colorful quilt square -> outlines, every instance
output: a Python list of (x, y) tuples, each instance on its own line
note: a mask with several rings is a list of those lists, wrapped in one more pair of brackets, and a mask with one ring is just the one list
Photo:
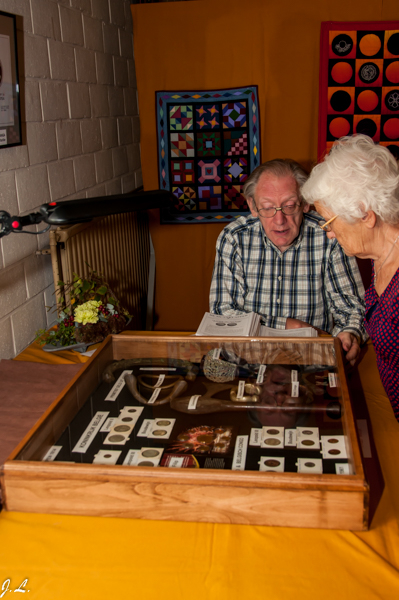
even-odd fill
[(248, 135), (247, 131), (240, 130), (234, 131), (227, 131), (223, 132), (223, 154), (227, 156), (240, 156), (248, 154)]
[(205, 104), (201, 104), (196, 110), (197, 115), (196, 120), (197, 128), (204, 129), (213, 129), (219, 127), (220, 121), (219, 107), (214, 104), (213, 106), (209, 106)]
[(227, 206), (229, 210), (243, 210), (243, 208), (247, 206), (246, 200), (242, 193), (242, 185), (230, 185), (232, 186), (224, 185), (224, 202), (226, 206)]
[(222, 208), (222, 186), (199, 186), (199, 204), (203, 210), (216, 210), (220, 211)]
[(259, 133), (259, 111), (256, 85), (224, 90), (182, 91), (164, 91), (156, 93), (159, 179), (160, 188), (171, 190), (176, 199), (174, 206), (161, 211), (161, 223), (228, 222), (248, 213), (248, 206), (242, 194), (242, 187), (248, 176), (261, 162)]
[(233, 158), (229, 158), (224, 160), (224, 181), (230, 183), (243, 183), (248, 177), (247, 159), (243, 157), (235, 157)]
[(237, 103), (228, 103), (222, 105), (223, 117), (223, 128), (227, 128), (229, 129), (239, 127), (246, 127), (247, 123), (247, 117), (246, 102), (241, 102)]
[(171, 163), (171, 176), (173, 184), (194, 183), (195, 179), (194, 161), (190, 160), (172, 160)]
[(221, 175), (220, 160), (216, 159), (217, 160), (200, 160), (198, 163), (198, 182), (202, 184), (205, 182), (211, 182), (217, 183), (221, 181)]
[(194, 138), (193, 134), (189, 133), (170, 133), (171, 155), (172, 158), (183, 157), (195, 157), (194, 142)]
[(197, 134), (197, 157), (210, 156), (221, 156), (221, 143), (220, 132), (202, 132)]
[(185, 131), (193, 129), (193, 110), (192, 106), (178, 105), (176, 106), (172, 106), (169, 111), (170, 130), (180, 130)]
[(177, 187), (172, 187), (172, 192), (176, 198), (175, 208), (179, 211), (195, 210), (196, 206), (196, 194), (195, 190), (191, 187), (187, 186), (181, 186)]

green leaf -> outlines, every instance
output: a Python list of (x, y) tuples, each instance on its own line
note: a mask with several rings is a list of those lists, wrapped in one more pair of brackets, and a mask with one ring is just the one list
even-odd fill
[(101, 295), (102, 295), (106, 294), (108, 290), (107, 286), (103, 285), (101, 286), (99, 286), (101, 287), (97, 289), (97, 293)]

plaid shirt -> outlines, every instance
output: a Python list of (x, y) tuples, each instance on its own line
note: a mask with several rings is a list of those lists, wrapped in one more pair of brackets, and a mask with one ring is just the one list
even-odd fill
[(216, 247), (216, 256), (210, 292), (210, 312), (218, 314), (237, 314), (254, 311), (262, 316), (262, 324), (275, 328), (285, 329), (287, 317), (299, 319), (328, 332), (335, 336), (343, 330), (357, 334), (364, 342), (368, 336), (363, 326), (364, 312), (364, 289), (356, 260), (345, 255), (336, 239), (329, 239), (319, 226), (320, 216), (314, 212), (305, 213), (298, 237), (290, 247), (283, 253), (268, 239), (258, 218), (241, 216), (224, 228), (219, 236)]

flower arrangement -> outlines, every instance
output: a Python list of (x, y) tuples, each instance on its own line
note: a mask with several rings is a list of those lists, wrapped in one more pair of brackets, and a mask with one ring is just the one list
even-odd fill
[(37, 339), (40, 344), (50, 344), (56, 346), (68, 346), (83, 342), (88, 345), (102, 341), (109, 333), (118, 333), (124, 329), (130, 317), (129, 313), (122, 307), (101, 275), (92, 269), (86, 279), (75, 274), (72, 283), (57, 282), (63, 292), (59, 299), (62, 309), (59, 314), (57, 327), (48, 331), (40, 329), (37, 333)]

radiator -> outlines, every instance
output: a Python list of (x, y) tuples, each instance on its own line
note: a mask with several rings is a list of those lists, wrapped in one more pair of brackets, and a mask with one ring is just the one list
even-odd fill
[(130, 328), (138, 330), (152, 329), (154, 300), (155, 256), (149, 231), (148, 214), (144, 211), (113, 215), (96, 219), (89, 223), (60, 227), (50, 232), (50, 243), (56, 299), (59, 307), (60, 289), (58, 282), (71, 282), (75, 273), (85, 277), (92, 269), (102, 274), (117, 298), (132, 316)]

